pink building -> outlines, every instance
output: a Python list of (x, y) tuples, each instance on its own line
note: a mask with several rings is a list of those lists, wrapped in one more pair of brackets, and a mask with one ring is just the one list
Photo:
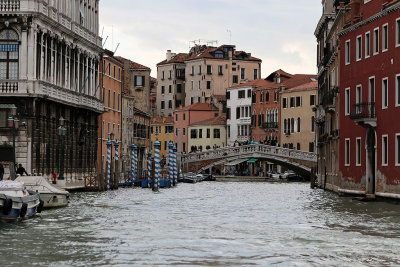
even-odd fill
[(185, 107), (180, 107), (174, 111), (175, 131), (174, 144), (175, 142), (178, 152), (188, 153), (188, 128), (191, 124), (213, 118), (219, 116), (219, 110), (213, 106), (207, 103), (198, 103)]

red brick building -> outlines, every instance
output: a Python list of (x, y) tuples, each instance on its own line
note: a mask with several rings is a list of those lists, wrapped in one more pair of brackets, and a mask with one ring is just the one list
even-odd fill
[(340, 165), (341, 187), (351, 193), (368, 194), (390, 197), (398, 197), (400, 192), (400, 127), (397, 116), (400, 112), (400, 1), (373, 0), (369, 1), (353, 1), (348, 5), (349, 9), (344, 16), (344, 29), (340, 34), (340, 85), (340, 151), (344, 151), (340, 157)]

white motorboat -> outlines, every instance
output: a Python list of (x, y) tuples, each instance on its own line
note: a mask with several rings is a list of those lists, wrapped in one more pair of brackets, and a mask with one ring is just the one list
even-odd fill
[(49, 183), (47, 179), (41, 176), (19, 176), (16, 180), (24, 183), (28, 189), (39, 193), (41, 198), (44, 202), (44, 208), (53, 208), (64, 207), (68, 205), (69, 201), (69, 194), (67, 191), (60, 188), (54, 185)]
[(0, 220), (4, 220), (9, 221), (26, 219), (32, 217), (37, 213), (41, 213), (44, 204), (40, 197), (38, 193), (33, 191), (27, 190), (23, 182), (12, 181), (8, 180), (3, 180), (5, 181), (0, 181)]

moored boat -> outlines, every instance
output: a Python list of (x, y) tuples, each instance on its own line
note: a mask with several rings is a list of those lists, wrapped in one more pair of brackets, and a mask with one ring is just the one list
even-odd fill
[(44, 202), (44, 208), (55, 208), (64, 207), (68, 205), (69, 201), (69, 193), (65, 190), (61, 189), (54, 185), (49, 183), (47, 179), (41, 176), (21, 176), (16, 179), (16, 181), (23, 182), (28, 189), (39, 193), (41, 198)]
[(43, 206), (43, 200), (40, 199), (40, 195), (36, 192), (26, 189), (25, 185), (21, 182), (5, 180), (6, 181), (0, 181), (0, 220), (4, 220), (9, 221), (26, 219), (32, 217), (37, 213), (41, 213)]

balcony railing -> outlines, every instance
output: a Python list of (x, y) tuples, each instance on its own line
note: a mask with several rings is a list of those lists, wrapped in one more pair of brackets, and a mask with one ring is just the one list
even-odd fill
[(20, 0), (0, 0), (0, 12), (11, 11), (16, 11), (20, 10)]
[(17, 93), (18, 91), (18, 82), (16, 81), (0, 81), (0, 93)]
[(350, 115), (350, 118), (353, 120), (367, 119), (376, 118), (375, 107), (375, 102), (369, 102), (367, 103), (360, 103), (353, 105), (353, 108)]
[(278, 127), (278, 123), (276, 122), (266, 122), (262, 124), (262, 128), (265, 129), (277, 129)]

